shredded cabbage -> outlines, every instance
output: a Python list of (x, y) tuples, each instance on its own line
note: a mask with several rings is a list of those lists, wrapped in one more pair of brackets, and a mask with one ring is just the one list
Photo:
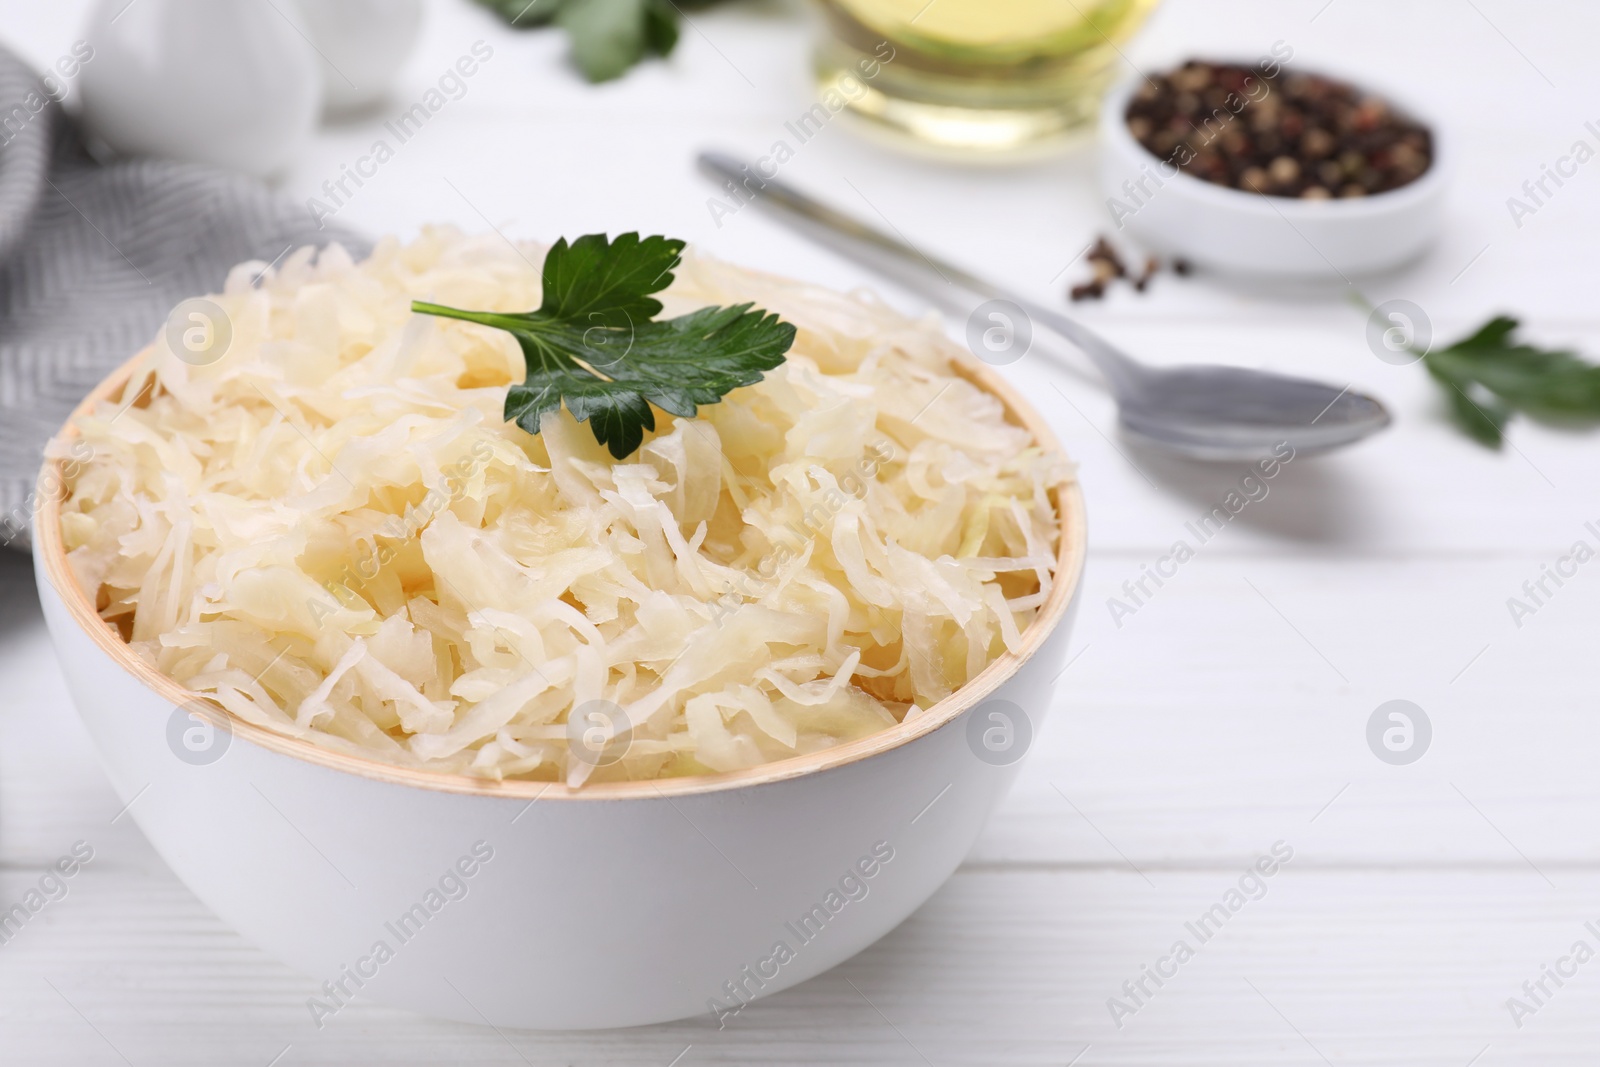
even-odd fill
[(1052, 490), (1071, 479), (1071, 467), (1006, 418), (1001, 403), (951, 370), (962, 354), (933, 318), (914, 322), (872, 299), (764, 276), (691, 255), (664, 296), (667, 314), (750, 300), (798, 326), (787, 364), (689, 420), (658, 413), (659, 428), (629, 460), (616, 462), (564, 411), (535, 437), (501, 418), (507, 387), (525, 373), (515, 340), (501, 331), (408, 313), (411, 299), (515, 312), (539, 305), (541, 249), (434, 227), (408, 246), (388, 238), (360, 265), (340, 247), (298, 250), (277, 268), (242, 263), (214, 299), (231, 319), (232, 345), (217, 363), (193, 367), (156, 340), (121, 393), (76, 424), (93, 453), (71, 479), (60, 522), (74, 575), (142, 659), (247, 722), (394, 764), (476, 776), (567, 781), (642, 779), (729, 771), (830, 747), (887, 728), (950, 694), (1019, 640), (1050, 590), (1059, 528)]

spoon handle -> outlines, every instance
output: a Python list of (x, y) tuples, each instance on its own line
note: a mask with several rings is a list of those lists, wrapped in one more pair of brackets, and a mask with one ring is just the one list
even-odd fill
[(869, 267), (887, 271), (906, 284), (936, 300), (949, 297), (946, 287), (955, 287), (988, 300), (1005, 300), (1017, 306), (1032, 320), (1061, 335), (1087, 355), (1119, 394), (1135, 385), (1143, 370), (1137, 363), (1081, 324), (938, 258), (934, 258), (900, 240), (816, 200), (788, 184), (759, 174), (737, 159), (717, 151), (703, 151), (697, 158), (701, 168), (719, 180), (728, 180), (765, 203), (780, 209), (798, 231)]

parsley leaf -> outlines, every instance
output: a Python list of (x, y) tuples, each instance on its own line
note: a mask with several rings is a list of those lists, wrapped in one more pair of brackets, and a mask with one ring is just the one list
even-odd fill
[[(669, 56), (679, 37), (680, 3), (664, 0), (478, 0), (496, 12), (510, 25), (529, 28), (555, 23), (568, 33), (572, 59), (588, 80), (596, 83), (615, 79), (649, 55)], [(709, 0), (680, 4), (689, 7), (704, 7)]]
[(1519, 321), (1504, 315), (1492, 319), (1475, 333), (1441, 349), (1429, 350), (1423, 358), (1428, 371), (1444, 387), (1452, 415), (1465, 432), (1488, 447), (1500, 447), (1505, 425), (1516, 412), (1554, 421), (1600, 421), (1600, 365), (1590, 364), (1568, 350), (1544, 350), (1514, 340)]
[(563, 4), (565, 0), (477, 0), (480, 4), (491, 9), (510, 25), (520, 28), (530, 28), (545, 25), (551, 22)]
[(527, 368), (526, 380), (509, 389), (503, 414), (528, 432), (538, 434), (543, 416), (565, 405), (576, 420), (589, 422), (595, 437), (619, 460), (631, 455), (656, 426), (652, 405), (680, 417), (694, 417), (698, 405), (715, 403), (733, 389), (753, 384), (782, 363), (795, 338), (795, 327), (749, 304), (705, 308), (673, 319), (653, 321), (663, 305), (651, 295), (670, 285), (684, 242), (629, 232), (610, 242), (604, 234), (584, 235), (569, 244), (564, 237), (551, 248), (544, 263), (542, 306), (528, 313), (467, 311), (416, 300), (412, 311), (471, 322), (511, 332), (522, 348)]
[[(555, 21), (568, 33), (572, 59), (590, 82), (597, 83), (618, 78), (648, 54), (669, 55), (676, 43), (676, 12), (661, 0), (567, 0)], [(656, 31), (663, 22), (670, 27), (670, 36)]]

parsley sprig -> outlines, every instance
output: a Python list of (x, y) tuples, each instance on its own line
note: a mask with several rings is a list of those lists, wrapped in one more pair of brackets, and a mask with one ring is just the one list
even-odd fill
[(1422, 359), (1429, 372), (1443, 388), (1452, 417), (1465, 432), (1484, 445), (1498, 448), (1503, 440), (1504, 427), (1516, 411), (1553, 422), (1600, 421), (1600, 366), (1588, 363), (1570, 351), (1541, 349), (1515, 341), (1518, 320), (1502, 315), (1492, 319), (1473, 334), (1443, 348), (1427, 351)]
[(653, 321), (663, 306), (653, 295), (671, 284), (684, 241), (626, 233), (611, 241), (603, 234), (584, 235), (569, 244), (564, 237), (549, 250), (543, 268), (543, 294), (540, 308), (523, 314), (464, 310), (421, 301), (412, 302), (412, 311), (480, 324), (510, 332), (526, 357), (526, 379), (509, 389), (503, 415), (530, 433), (539, 434), (542, 417), (565, 405), (575, 419), (589, 422), (596, 439), (621, 460), (640, 448), (644, 433), (656, 429), (652, 405), (679, 417), (694, 417), (698, 405), (716, 403), (734, 389), (753, 384), (782, 363), (795, 338), (795, 327), (748, 303), (729, 307), (708, 307), (672, 319)]
[(670, 56), (679, 38), (680, 7), (704, 7), (712, 0), (478, 0), (497, 13), (510, 25), (520, 28), (532, 28), (553, 23), (564, 29), (569, 37), (572, 60), (591, 83), (615, 79), (649, 55)]

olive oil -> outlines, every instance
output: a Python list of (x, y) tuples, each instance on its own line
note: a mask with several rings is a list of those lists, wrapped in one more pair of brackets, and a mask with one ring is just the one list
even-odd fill
[(1158, 0), (820, 0), (828, 30), (818, 51), (817, 68), (824, 99), (841, 99), (852, 112), (885, 129), (928, 145), (966, 152), (1010, 153), (1046, 145), (1091, 122), (1100, 96), (1120, 60), (1119, 46), (1138, 28)]

